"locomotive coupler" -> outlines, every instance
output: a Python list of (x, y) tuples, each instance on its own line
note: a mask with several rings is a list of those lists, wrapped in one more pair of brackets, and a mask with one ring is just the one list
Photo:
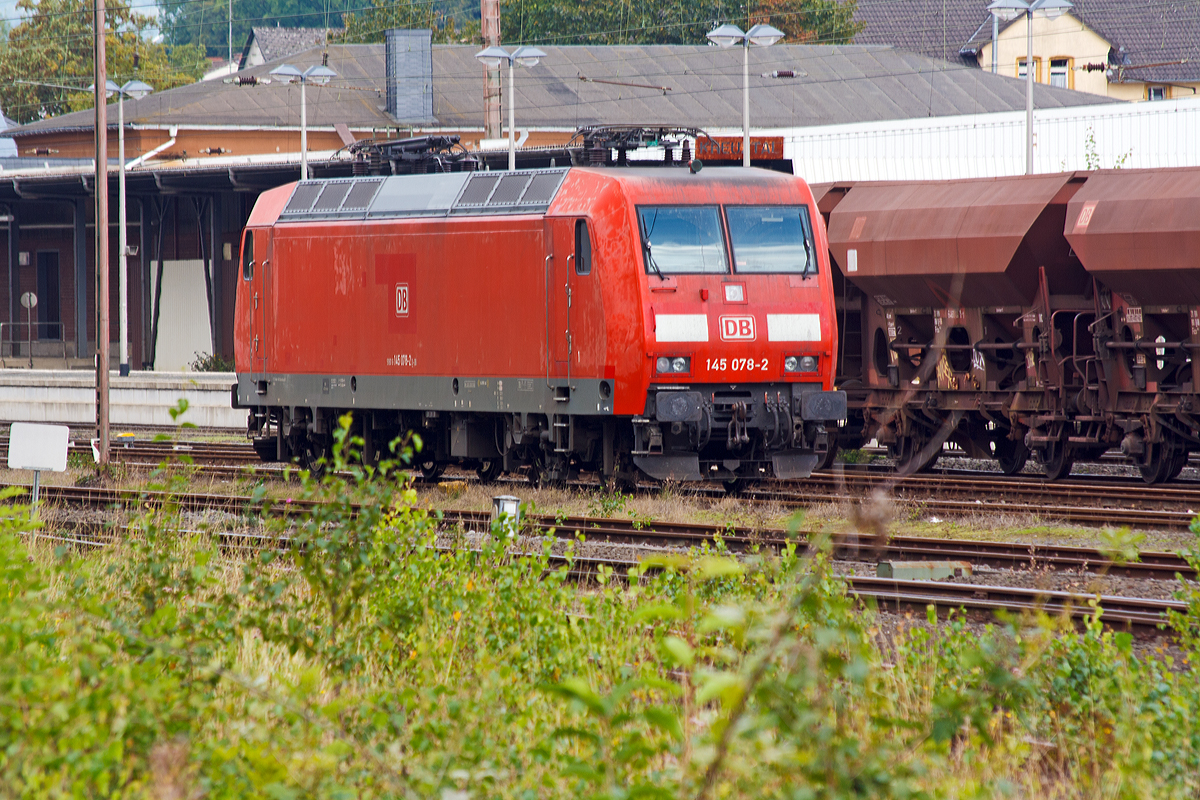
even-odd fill
[(748, 425), (749, 411), (747, 403), (739, 401), (732, 404), (731, 409), (732, 418), (728, 425), (727, 441), (726, 445), (729, 450), (737, 450), (749, 442)]

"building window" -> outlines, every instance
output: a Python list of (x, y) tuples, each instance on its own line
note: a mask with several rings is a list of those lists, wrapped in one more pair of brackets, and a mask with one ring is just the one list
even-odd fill
[(1054, 58), (1050, 60), (1050, 85), (1059, 88), (1071, 88), (1071, 68), (1070, 59), (1066, 58)]
[[(1035, 56), (1033, 62), (1033, 77), (1035, 82), (1041, 82), (1041, 58)], [(1026, 79), (1026, 58), (1019, 58), (1017, 62), (1017, 77), (1021, 79)]]
[(1147, 85), (1147, 99), (1151, 101), (1164, 100), (1169, 99), (1168, 87), (1163, 85)]

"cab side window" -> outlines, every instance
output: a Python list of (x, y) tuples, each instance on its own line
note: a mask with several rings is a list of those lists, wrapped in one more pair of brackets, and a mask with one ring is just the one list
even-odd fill
[(251, 280), (253, 277), (254, 264), (253, 247), (254, 236), (252, 230), (246, 230), (243, 237), (242, 258), (242, 276), (244, 280)]
[(592, 267), (592, 251), (589, 231), (586, 220), (581, 219), (576, 221), (575, 226), (575, 271), (577, 275), (589, 275)]

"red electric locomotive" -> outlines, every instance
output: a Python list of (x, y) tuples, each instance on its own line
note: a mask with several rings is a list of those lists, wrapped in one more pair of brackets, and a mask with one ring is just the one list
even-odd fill
[(805, 477), (829, 451), (834, 424), (846, 415), (845, 394), (832, 388), (836, 332), (825, 229), (806, 183), (789, 175), (757, 169), (571, 168), (310, 180), (265, 192), (257, 202), (243, 237), (236, 321), (237, 405), (249, 409), (249, 433), (262, 457), (315, 465), (327, 450), (338, 415), (351, 410), (370, 460), (390, 438), (411, 429), (423, 435), (422, 470), (433, 476), (450, 464), (476, 469), (484, 480), (521, 469), (535, 480), (561, 481), (578, 469), (596, 471), (612, 482), (631, 482), (641, 472), (658, 479), (736, 481), (743, 477)]

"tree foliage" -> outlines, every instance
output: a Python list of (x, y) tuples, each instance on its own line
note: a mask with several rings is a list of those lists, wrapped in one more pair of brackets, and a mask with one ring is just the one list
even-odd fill
[(360, 43), (383, 42), (385, 31), (392, 28), (415, 29), (427, 28), (434, 31), (433, 40), (439, 43), (476, 43), (480, 41), (479, 9), (475, 4), (473, 17), (470, 7), (458, 2), (432, 4), (418, 0), (408, 0), (404, 2), (390, 2), (386, 0), (372, 0), (371, 5), (356, 13), (347, 13), (344, 18), (345, 32), (342, 40), (347, 43)]
[(229, 45), (229, 16), (232, 9), (232, 47), (235, 59), (241, 51), (253, 27), (322, 27), (339, 28), (343, 25), (343, 13), (353, 6), (346, 0), (234, 0), (231, 5), (230, 0), (166, 0), (159, 4), (163, 17), (162, 29), (169, 43), (177, 45), (187, 44), (204, 46), (209, 55), (226, 56)]
[(848, 43), (862, 27), (853, 21), (857, 0), (763, 0), (750, 4), (727, 4), (717, 1), (688, 3), (678, 0), (669, 3), (625, 2), (614, 0), (514, 0), (502, 6), (502, 31), (505, 42), (560, 44), (705, 44), (705, 34), (718, 24), (732, 22), (745, 26), (766, 21), (784, 31), (788, 43)]
[[(28, 16), (11, 31), (7, 45), (0, 52), (0, 95), (6, 115), (21, 123), (93, 106), (93, 97), (87, 89), (93, 82), (93, 35), (92, 4), (86, 0), (20, 0), (18, 7)], [(159, 91), (190, 83), (202, 76), (208, 64), (201, 50), (194, 47), (168, 47), (148, 41), (144, 35), (156, 22), (150, 17), (134, 12), (126, 0), (108, 0), (107, 11), (106, 59), (109, 78), (120, 84), (136, 76)]]

